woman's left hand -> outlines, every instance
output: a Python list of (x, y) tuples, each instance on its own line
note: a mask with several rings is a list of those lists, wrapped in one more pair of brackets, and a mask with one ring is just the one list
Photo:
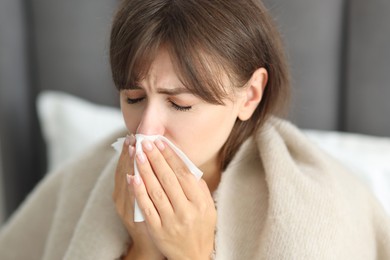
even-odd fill
[(214, 247), (214, 235), (216, 223), (216, 209), (211, 195), (206, 183), (203, 179), (197, 181), (187, 167), (172, 149), (167, 144), (160, 140), (153, 142), (147, 141), (143, 141), (143, 149), (145, 153), (137, 154), (137, 163), (141, 178), (135, 178), (133, 183), (134, 187), (135, 196), (145, 218), (146, 223), (151, 236), (159, 250), (169, 259), (209, 259)]

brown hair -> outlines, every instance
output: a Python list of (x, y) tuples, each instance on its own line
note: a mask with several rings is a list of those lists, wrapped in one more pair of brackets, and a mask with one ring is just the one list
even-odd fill
[[(130, 88), (145, 76), (159, 48), (163, 46), (167, 48), (182, 82), (193, 94), (208, 102), (215, 104), (223, 104), (228, 95), (227, 87), (243, 87), (258, 68), (264, 67), (268, 73), (268, 81), (261, 102), (250, 119), (246, 121), (237, 120), (229, 137), (220, 152), (221, 171), (225, 169), (242, 143), (257, 130), (269, 115), (278, 115), (283, 109), (289, 98), (289, 75), (279, 34), (265, 8), (260, 0), (124, 0), (121, 5), (114, 19), (111, 33), (110, 58), (113, 80), (118, 90)], [(227, 75), (232, 86), (223, 86), (221, 76), (217, 75)]]

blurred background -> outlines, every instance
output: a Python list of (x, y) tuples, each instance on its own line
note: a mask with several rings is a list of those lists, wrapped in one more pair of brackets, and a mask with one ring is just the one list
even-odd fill
[[(97, 139), (109, 130), (106, 125), (120, 127), (115, 122), (121, 119), (118, 110), (118, 95), (112, 83), (108, 62), (108, 45), (110, 27), (113, 14), (119, 2), (115, 0), (0, 0), (0, 223), (9, 217), (39, 181), (53, 165), (53, 155), (48, 155), (55, 150), (49, 145), (55, 143), (63, 148), (72, 143), (81, 143), (86, 138), (80, 138), (80, 124), (89, 121), (87, 137), (93, 136)], [(291, 67), (293, 82), (293, 96), (290, 119), (301, 128), (353, 133), (386, 137), (390, 136), (390, 80), (390, 0), (266, 0), (265, 3), (273, 15), (282, 34)], [(79, 133), (78, 138), (69, 138), (71, 131)], [(62, 123), (61, 118), (71, 121), (73, 125)], [(83, 114), (79, 111), (81, 107), (89, 111)], [(69, 95), (62, 96), (57, 92), (45, 91), (60, 91)], [(97, 116), (106, 115), (104, 120)], [(61, 156), (61, 152), (57, 152), (57, 158)]]

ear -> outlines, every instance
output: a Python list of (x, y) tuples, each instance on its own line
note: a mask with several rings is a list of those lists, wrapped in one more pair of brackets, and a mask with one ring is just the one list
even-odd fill
[(244, 99), (239, 111), (238, 116), (239, 120), (245, 121), (249, 119), (261, 101), (263, 94), (265, 88), (268, 80), (268, 74), (266, 68), (258, 68), (252, 75), (246, 87), (243, 91), (244, 91)]

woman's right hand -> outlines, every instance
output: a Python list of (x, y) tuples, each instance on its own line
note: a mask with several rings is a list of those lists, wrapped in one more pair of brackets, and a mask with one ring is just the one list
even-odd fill
[(113, 194), (113, 198), (116, 208), (116, 210), (127, 230), (132, 240), (127, 255), (124, 259), (164, 259), (164, 257), (155, 245), (150, 236), (144, 222), (133, 222), (134, 214), (134, 203), (135, 199), (134, 196), (133, 185), (129, 185), (129, 181), (131, 182), (134, 175), (134, 170), (135, 138), (133, 134), (132, 136), (127, 136), (122, 148), (122, 151), (117, 166), (115, 176), (115, 186)]

